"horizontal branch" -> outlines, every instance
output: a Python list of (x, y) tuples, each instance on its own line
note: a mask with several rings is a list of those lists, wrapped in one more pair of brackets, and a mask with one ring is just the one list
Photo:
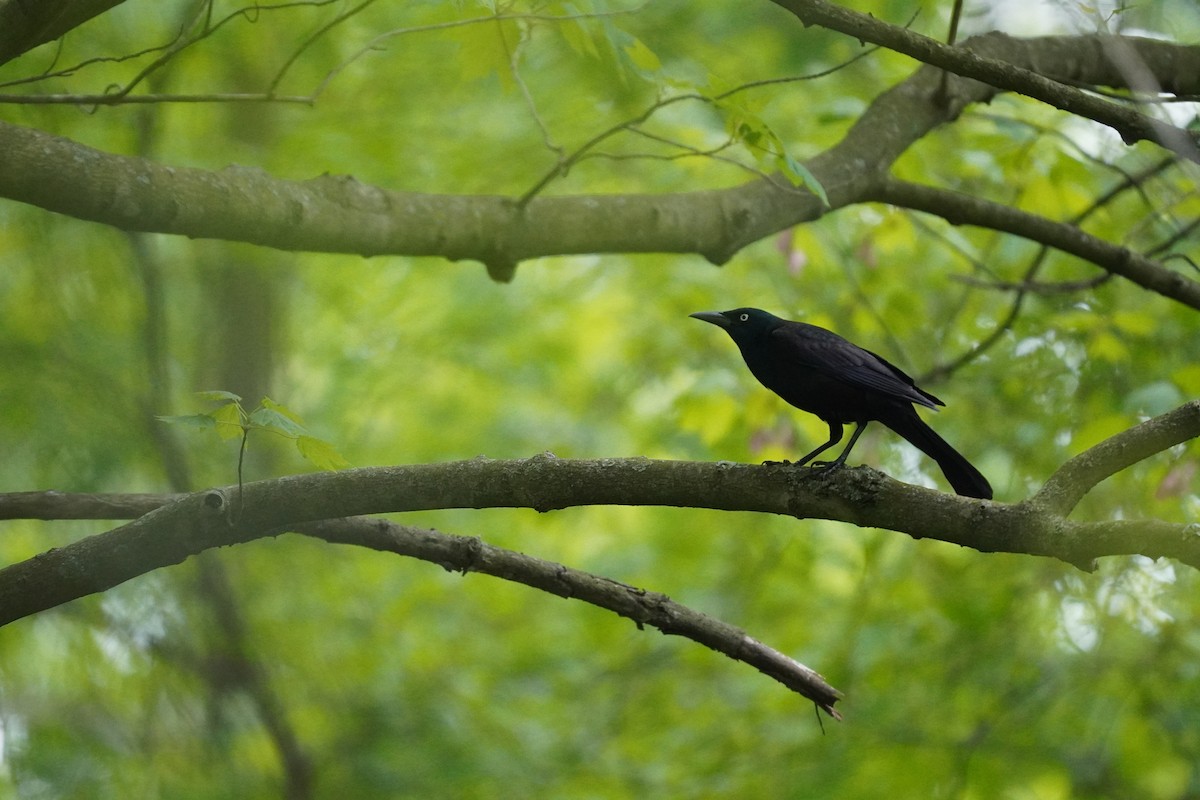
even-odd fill
[(185, 498), (186, 494), (128, 493), (113, 493), (99, 494), (62, 492), (50, 490), (6, 493), (0, 494), (0, 520), (23, 519), (50, 520), (124, 520), (137, 518), (170, 503)]
[[(831, 471), (782, 465), (683, 462), (643, 459), (561, 460), (548, 453), (524, 460), (496, 461), (484, 458), (436, 464), (368, 468), (286, 477), (247, 484), (242, 488), (214, 489), (182, 496), (123, 495), (121, 501), (90, 501), (99, 515), (113, 519), (125, 502), (128, 515), (142, 514), (130, 524), (50, 551), (0, 570), (0, 625), (90, 593), (102, 591), (150, 570), (177, 563), (208, 548), (248, 541), (307, 522), (379, 513), (456, 508), (529, 508), (542, 511), (589, 505), (662, 506), (765, 512), (805, 519), (835, 520), (949, 542), (985, 552), (1009, 552), (1052, 557), (1085, 567), (1100, 556), (1134, 554), (1173, 558), (1200, 568), (1200, 537), (1190, 536), (1187, 526), (1139, 520), (1135, 525), (1070, 521), (1055, 511), (1072, 505), (1062, 500), (1046, 503), (1046, 495), (1015, 505), (970, 499), (903, 484), (867, 467)], [(1127, 467), (1133, 454), (1139, 459), (1200, 434), (1200, 400), (1164, 415), (1158, 425), (1140, 425), (1095, 448), (1102, 465), (1071, 468), (1056, 477), (1052, 497), (1083, 496), (1102, 471)], [(50, 518), (58, 505), (73, 519), (88, 505), (76, 495), (49, 492), (0, 495), (0, 519), (26, 517)]]
[(869, 194), (869, 199), (936, 215), (955, 225), (966, 224), (1010, 233), (1079, 257), (1113, 274), (1121, 276), (1143, 287), (1196, 309), (1200, 309), (1200, 283), (1153, 260), (1122, 246), (1115, 245), (1085, 232), (1075, 225), (1055, 221), (999, 203), (956, 191), (931, 187), (888, 177), (878, 182)]
[(548, 453), (522, 460), (496, 461), (484, 458), (448, 463), (359, 469), (287, 477), (189, 494), (86, 495), (55, 492), (0, 493), (0, 519), (135, 518), (132, 522), (0, 569), (0, 626), (112, 586), (209, 549), (292, 531), (424, 559), (451, 569), (482, 572), (602, 607), (667, 633), (685, 636), (754, 667), (807, 697), (832, 716), (839, 693), (812, 670), (724, 623), (677, 605), (664, 596), (463, 537), (356, 517), (366, 514), (452, 508), (529, 508), (542, 512), (583, 505), (649, 505), (766, 512), (806, 519), (836, 520), (950, 542), (988, 552), (1011, 552), (1054, 557), (1087, 568), (1099, 556), (1138, 553), (1153, 557), (1168, 556), (1200, 568), (1200, 538), (1187, 526), (1152, 519), (1075, 523), (1062, 516), (1100, 479), (1145, 457), (1200, 435), (1200, 401), (1194, 401), (1157, 419), (1124, 432), (1067, 463), (1032, 500), (1013, 505), (960, 497), (903, 484), (866, 467), (831, 471), (790, 466), (662, 461), (643, 459), (561, 460)]
[[(628, 195), (536, 197), (522, 208), (505, 196), (397, 192), (361, 183), (352, 177), (327, 175), (300, 182), (277, 179), (257, 168), (231, 167), (218, 171), (166, 166), (148, 159), (110, 154), (44, 132), (0, 122), (0, 151), (6, 153), (6, 168), (0, 172), (0, 196), (129, 231), (166, 233), (249, 243), (290, 250), (380, 255), (441, 256), (452, 260), (475, 259), (502, 272), (507, 265), (538, 256), (612, 252), (655, 252), (700, 253), (717, 264), (730, 257), (731, 242), (753, 241), (785, 226), (776, 208), (792, 208), (785, 218), (794, 219), (797, 202), (819, 214), (820, 203), (814, 196), (767, 179), (730, 189), (662, 195)], [(838, 178), (831, 176), (826, 190), (837, 197)]]
[[(420, 255), (483, 261), (494, 275), (508, 278), (519, 261), (542, 256), (593, 253), (696, 253), (719, 265), (748, 244), (821, 215), (826, 210), (815, 196), (779, 178), (760, 178), (732, 188), (658, 195), (640, 194), (537, 196), (523, 205), (503, 196), (434, 194), (392, 191), (343, 176), (323, 176), (302, 182), (279, 180), (256, 168), (234, 167), (213, 171), (166, 165), (150, 160), (107, 153), (43, 132), (0, 122), (0, 151), (6, 154), (4, 170), (0, 170), (0, 196), (122, 229), (246, 242), (281, 249), (362, 254)], [(839, 143), (804, 163), (826, 192), (831, 210), (865, 200), (901, 153), (936, 127), (956, 118), (968, 104), (987, 101), (999, 91), (995, 86), (959, 78), (943, 83), (941, 70), (927, 67), (875, 98)], [(1007, 59), (1023, 68), (1093, 80), (1110, 77), (1112, 65), (1100, 56), (1080, 59), (1086, 37), (1052, 37), (1027, 41), (993, 37), (969, 42), (969, 47), (986, 47), (992, 60)], [(1199, 49), (1139, 40), (1131, 45), (1165, 84)]]
[(643, 590), (603, 577), (485, 543), (477, 538), (452, 535), (380, 520), (359, 517), (295, 525), (294, 531), (330, 542), (355, 545), (429, 561), (451, 571), (483, 573), (529, 586), (564, 598), (577, 599), (611, 611), (636, 622), (639, 628), (646, 624), (668, 635), (682, 636), (749, 665), (809, 699), (836, 720), (842, 718), (833, 706), (842, 696), (815, 671), (749, 636), (738, 628), (677, 603), (662, 594)]
[(284, 95), (265, 93), (215, 93), (163, 93), (136, 95), (118, 94), (0, 94), (0, 104), (23, 105), (64, 105), (88, 107), (127, 105), (204, 104), (215, 103), (229, 104), (244, 103), (275, 103), (313, 105), (314, 99), (306, 96)]

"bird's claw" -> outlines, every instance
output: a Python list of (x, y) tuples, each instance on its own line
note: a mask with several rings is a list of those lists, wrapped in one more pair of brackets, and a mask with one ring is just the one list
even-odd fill
[(806, 467), (817, 470), (822, 471), (828, 470), (843, 466), (843, 462), (837, 460), (831, 461), (811, 461), (813, 462), (781, 460), (777, 461), (773, 460), (766, 460), (760, 463), (764, 466), (783, 466)]

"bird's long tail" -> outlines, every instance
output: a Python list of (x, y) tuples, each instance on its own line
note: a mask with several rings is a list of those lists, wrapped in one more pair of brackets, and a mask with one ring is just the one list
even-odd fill
[(992, 487), (983, 475), (964, 457), (922, 420), (911, 406), (905, 406), (887, 419), (880, 420), (887, 426), (936, 461), (956, 493), (963, 496), (987, 499), (991, 499), (993, 495)]

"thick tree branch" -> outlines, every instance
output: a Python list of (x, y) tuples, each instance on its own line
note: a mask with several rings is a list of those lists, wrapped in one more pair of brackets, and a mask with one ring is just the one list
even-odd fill
[(0, 520), (12, 519), (61, 520), (120, 520), (137, 518), (165, 505), (187, 497), (187, 493), (128, 493), (92, 494), (51, 491), (0, 493)]
[(734, 659), (746, 663), (807, 698), (835, 719), (842, 718), (833, 706), (842, 695), (813, 670), (754, 639), (733, 626), (679, 604), (662, 595), (531, 556), (490, 545), (477, 538), (450, 535), (376, 519), (346, 518), (293, 526), (297, 532), (332, 542), (356, 545), (433, 562), (448, 570), (487, 574), (549, 592), (560, 597), (581, 600), (633, 620), (640, 627), (647, 624), (666, 634), (683, 636)]
[(1030, 501), (1053, 513), (1067, 515), (1090, 490), (1103, 480), (1150, 456), (1200, 436), (1200, 400), (1195, 400), (1116, 435), (1065, 462), (1050, 478)]
[[(1120, 62), (1135, 58), (1148, 66), (1147, 73), (1158, 76), (1163, 90), (1193, 95), (1200, 79), (1200, 48), (1180, 48), (1164, 74), (1159, 76), (1144, 53), (1155, 51), (1153, 40), (1121, 37), (1122, 49), (1114, 51), (1111, 36), (1054, 37), (1039, 40), (1018, 40), (997, 32), (973, 38), (959, 46), (946, 45), (928, 37), (823, 0), (773, 0), (807, 25), (815, 24), (905, 54), (924, 63), (989, 84), (997, 89), (1019, 93), (1113, 128), (1128, 145), (1143, 140), (1152, 141), (1191, 161), (1200, 161), (1200, 150), (1189, 132), (1060, 82), (1055, 77), (1072, 78), (1083, 82), (1131, 88), (1129, 75)], [(1026, 49), (1031, 41), (1057, 45), (1069, 40), (1074, 50), (1063, 63), (1053, 66), (1013, 56)], [(1073, 73), (1081, 67), (1094, 75), (1083, 79)]]
[[(163, 166), (147, 159), (108, 154), (43, 132), (0, 122), (0, 151), (6, 153), (6, 169), (0, 172), (0, 195), (82, 219), (106, 223), (124, 229), (247, 242), (290, 250), (354, 253), (366, 256), (382, 254), (435, 255), (453, 259), (476, 259), (486, 264), (513, 263), (540, 255), (637, 251), (639, 232), (646, 232), (644, 250), (703, 254), (717, 262), (728, 257), (729, 241), (743, 241), (752, 222), (761, 225), (762, 212), (802, 193), (766, 180), (733, 189), (662, 196), (636, 195), (537, 197), (522, 209), (506, 197), (481, 195), (442, 195), (395, 192), (363, 184), (347, 176), (324, 176), (302, 182), (277, 180), (261, 170), (238, 167), (215, 171)], [(816, 199), (804, 193), (807, 203), (818, 206)]]
[(616, 459), (571, 462), (546, 454), (519, 461), (474, 460), (441, 464), (362, 469), (282, 478), (186, 495), (133, 494), (98, 496), (35, 491), (0, 495), (0, 519), (137, 518), (122, 527), (47, 552), (0, 570), (0, 625), (96, 592), (209, 549), (293, 530), (333, 542), (352, 544), (427, 560), (452, 570), (481, 572), (602, 607), (668, 634), (682, 635), (752, 666), (808, 698), (834, 718), (840, 694), (817, 673), (730, 626), (672, 602), (665, 596), (470, 539), (356, 516), (360, 514), (440, 508), (528, 507), (540, 511), (591, 504), (657, 505), (755, 511), (843, 521), (938, 539), (978, 549), (1048, 555), (1088, 568), (1097, 556), (1132, 553), (1173, 557), (1200, 568), (1200, 539), (1189, 526), (1152, 520), (1076, 523), (1062, 517), (1098, 481), (1138, 460), (1200, 435), (1200, 400), (1118, 435), (1065, 464), (1030, 502), (1012, 505), (967, 499), (902, 484), (868, 468), (827, 471), (790, 467)]
[[(987, 552), (1008, 552), (1048, 556), (1086, 567), (1097, 557), (1124, 554), (1172, 557), (1200, 569), (1200, 541), (1187, 526), (1155, 521), (1073, 522), (1056, 513), (1114, 469), (1200, 434), (1200, 400), (1160, 418), (1161, 423), (1141, 425), (1096, 448), (1094, 454), (1059, 474), (1049, 491), (1018, 505), (972, 500), (900, 483), (866, 467), (829, 472), (810, 468), (662, 461), (644, 459), (562, 460), (548, 454), (517, 461), (474, 460), (436, 464), (356, 469), (267, 480), (245, 485), (240, 498), (236, 486), (177, 497), (123, 496), (131, 515), (158, 501), (160, 507), (121, 527), (42, 554), (0, 570), (0, 625), (114, 585), (213, 547), (242, 542), (318, 520), (379, 513), (452, 508), (530, 508), (541, 511), (588, 505), (651, 505), (776, 513), (802, 519), (828, 519), (945, 541)], [(53, 516), (51, 507), (61, 505), (76, 518), (82, 505), (70, 494), (0, 495), (0, 518)], [(100, 512), (110, 519), (121, 507), (110, 502)]]
[[(834, 705), (841, 695), (816, 672), (728, 624), (681, 605), (662, 595), (485, 543), (478, 538), (458, 536), (362, 517), (318, 521), (287, 526), (291, 530), (335, 543), (351, 544), (429, 561), (450, 570), (488, 574), (565, 597), (582, 600), (668, 634), (682, 636), (749, 665), (809, 699), (835, 719), (841, 718)], [(140, 517), (177, 501), (195, 499), (185, 495), (125, 494), (119, 495), (76, 495), (53, 492), (30, 492), (0, 495), (0, 518), (75, 519)], [(180, 562), (186, 555), (169, 548), (150, 557), (166, 559), (163, 564)], [(279, 530), (252, 532), (238, 538), (245, 540), (279, 534)], [(224, 510), (220, 501), (210, 505), (201, 502), (201, 506), (218, 514)], [(7, 585), (4, 571), (0, 569), (0, 588)], [(218, 529), (227, 527), (219, 517), (214, 524)], [(221, 498), (217, 492), (201, 496)]]
[[(818, 199), (777, 179), (762, 179), (728, 189), (662, 195), (540, 196), (522, 206), (505, 197), (443, 195), (397, 192), (363, 184), (349, 177), (325, 176), (302, 182), (278, 180), (257, 169), (236, 167), (213, 171), (164, 166), (153, 161), (110, 154), (41, 132), (0, 122), (0, 152), (6, 153), (5, 169), (0, 171), (0, 196), (124, 229), (239, 241), (290, 250), (376, 254), (430, 255), (483, 261), (497, 275), (508, 275), (519, 260), (547, 255), (614, 252), (696, 253), (721, 264), (744, 246), (824, 212)], [(826, 190), (832, 209), (863, 200), (900, 154), (935, 127), (956, 118), (968, 104), (989, 100), (999, 90), (974, 80), (942, 81), (943, 71), (928, 66), (876, 99), (839, 144), (805, 163)], [(1057, 37), (1024, 41), (988, 37), (988, 52), (1052, 74), (1072, 74), (1091, 81), (1112, 76), (1112, 65), (1099, 56), (1081, 59), (1083, 37)], [(1200, 49), (1138, 40), (1132, 45), (1163, 85), (1200, 90), (1200, 69), (1170, 77), (1198, 55)]]
[(1165, 267), (1152, 259), (1089, 234), (1072, 224), (1056, 222), (1009, 206), (959, 192), (925, 186), (889, 177), (879, 181), (869, 195), (869, 199), (936, 215), (955, 225), (968, 224), (984, 228), (1008, 232), (1079, 257), (1113, 274), (1119, 275), (1141, 286), (1200, 310), (1200, 283)]

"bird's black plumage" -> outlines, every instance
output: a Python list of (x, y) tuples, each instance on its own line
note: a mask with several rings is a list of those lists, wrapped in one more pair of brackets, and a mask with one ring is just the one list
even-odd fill
[(785, 320), (756, 308), (741, 308), (720, 312), (700, 312), (689, 315), (723, 328), (737, 344), (750, 371), (764, 385), (793, 406), (813, 414), (829, 424), (829, 440), (795, 463), (804, 465), (841, 440), (845, 423), (857, 424), (845, 449), (829, 466), (841, 466), (869, 421), (879, 421), (936, 461), (954, 490), (962, 496), (991, 499), (993, 490), (982, 474), (917, 415), (914, 404), (933, 409), (945, 403), (916, 386), (912, 378), (888, 361), (823, 328), (805, 323)]

